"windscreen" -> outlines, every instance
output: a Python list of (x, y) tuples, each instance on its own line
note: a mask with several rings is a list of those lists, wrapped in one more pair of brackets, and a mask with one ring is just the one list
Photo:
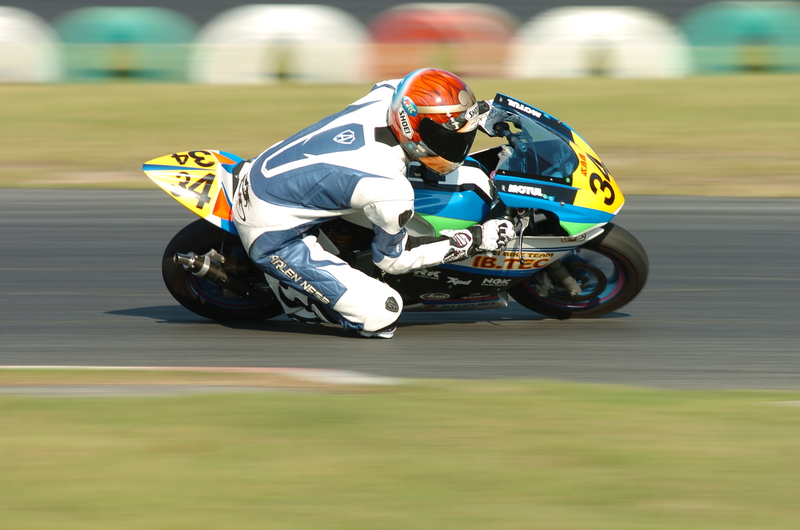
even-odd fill
[(564, 179), (567, 184), (578, 166), (578, 158), (565, 139), (531, 118), (521, 114), (509, 113), (510, 120), (500, 126), (500, 134), (506, 137), (513, 148), (512, 154), (497, 168), (503, 170), (547, 177), (554, 179)]

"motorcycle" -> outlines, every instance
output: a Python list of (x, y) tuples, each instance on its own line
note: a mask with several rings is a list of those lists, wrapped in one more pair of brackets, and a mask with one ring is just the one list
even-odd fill
[[(418, 164), (410, 164), (408, 177), (415, 191), (415, 214), (406, 227), (413, 236), (436, 236), (446, 229), (462, 229), (491, 218), (504, 217), (514, 223), (517, 236), (502, 251), (477, 255), (461, 261), (399, 275), (384, 274), (371, 261), (372, 226), (362, 212), (345, 215), (319, 224), (318, 239), (324, 248), (360, 270), (387, 283), (402, 295), (406, 311), (439, 311), (507, 308), (510, 298), (536, 313), (559, 319), (598, 317), (619, 309), (637, 296), (647, 281), (649, 262), (644, 248), (632, 234), (611, 222), (626, 202), (616, 182), (591, 146), (567, 124), (528, 104), (500, 93), (494, 98), (492, 133), (504, 143), (472, 154), (457, 171), (441, 176)], [(219, 321), (266, 319), (283, 314), (283, 309), (243, 247), (232, 219), (232, 202), (242, 158), (226, 151), (198, 150), (168, 154), (145, 163), (142, 170), (155, 183), (200, 218), (177, 233), (164, 250), (161, 275), (168, 290), (179, 303), (196, 314)]]

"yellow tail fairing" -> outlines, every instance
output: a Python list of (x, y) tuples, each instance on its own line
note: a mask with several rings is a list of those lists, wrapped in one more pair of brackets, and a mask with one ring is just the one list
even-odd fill
[(185, 207), (199, 216), (226, 230), (235, 232), (231, 219), (231, 198), (227, 195), (233, 168), (242, 159), (235, 155), (217, 150), (195, 150), (165, 155), (149, 161), (143, 165), (143, 171), (157, 185)]

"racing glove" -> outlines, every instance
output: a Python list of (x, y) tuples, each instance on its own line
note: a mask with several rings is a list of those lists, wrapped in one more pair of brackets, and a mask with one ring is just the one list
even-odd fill
[[(521, 129), (521, 122), (519, 116), (515, 114), (493, 106), (492, 102), (487, 101), (489, 108), (486, 112), (482, 112), (479, 118), (479, 128), (486, 134), (491, 137), (502, 135), (496, 125), (501, 127), (504, 123), (509, 122)], [(509, 128), (506, 125), (506, 130)]]
[(478, 250), (480, 252), (486, 251), (493, 252), (504, 250), (508, 242), (515, 237), (514, 226), (510, 221), (503, 219), (491, 219), (480, 225), (481, 231), (481, 239)]
[(505, 219), (492, 219), (480, 225), (475, 225), (467, 229), (459, 230), (441, 230), (441, 234), (449, 238), (450, 247), (443, 259), (443, 263), (448, 263), (463, 260), (485, 251), (493, 252), (503, 250), (508, 242), (515, 236), (513, 224)]

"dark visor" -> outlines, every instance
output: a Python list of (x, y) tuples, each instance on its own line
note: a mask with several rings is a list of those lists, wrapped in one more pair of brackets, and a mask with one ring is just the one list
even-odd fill
[(465, 160), (476, 135), (477, 129), (471, 131), (466, 133), (458, 133), (449, 129), (429, 118), (423, 118), (420, 123), (419, 127), (419, 131), (422, 142), (436, 155), (452, 162), (461, 163)]

